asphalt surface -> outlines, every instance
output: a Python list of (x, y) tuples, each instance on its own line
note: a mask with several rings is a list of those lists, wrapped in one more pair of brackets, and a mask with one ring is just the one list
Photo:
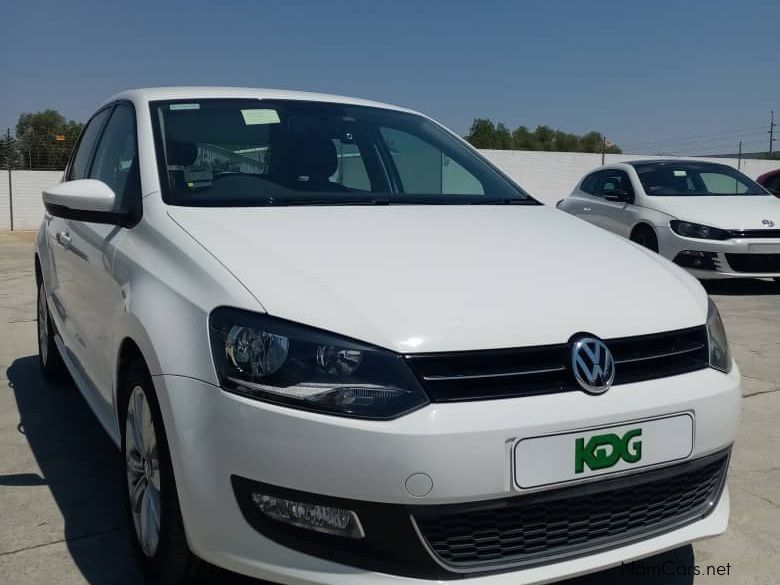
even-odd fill
[[(69, 585), (142, 584), (142, 578), (130, 554), (130, 530), (122, 509), (121, 476), (123, 468), (119, 455), (74, 387), (48, 385), (40, 375), (37, 360), (32, 236), (0, 234), (0, 583)], [(565, 585), (654, 585), (713, 584), (768, 585), (780, 582), (780, 364), (780, 284), (762, 281), (741, 281), (707, 285), (725, 320), (734, 354), (743, 372), (743, 420), (733, 455), (729, 482), (732, 500), (731, 524), (726, 535), (648, 559), (630, 571), (615, 569), (568, 582)], [(217, 571), (208, 583), (260, 585), (257, 581)]]

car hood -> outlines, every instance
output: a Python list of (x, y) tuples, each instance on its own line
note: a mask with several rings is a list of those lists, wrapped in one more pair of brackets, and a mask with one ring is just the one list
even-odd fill
[(543, 206), (331, 206), (325, 207), (231, 208), (169, 208), (169, 216), (229, 269), (252, 292), (269, 314), (317, 327), (405, 353), (527, 346), (565, 342), (578, 331), (609, 338), (657, 332), (703, 324), (706, 316), (706, 293), (692, 277), (662, 258), (562, 212)]
[(766, 219), (774, 222), (775, 226), (780, 227), (780, 200), (773, 196), (689, 196), (685, 197), (657, 196), (648, 196), (642, 205), (672, 216), (678, 219), (725, 229), (763, 229), (769, 227), (761, 222)]

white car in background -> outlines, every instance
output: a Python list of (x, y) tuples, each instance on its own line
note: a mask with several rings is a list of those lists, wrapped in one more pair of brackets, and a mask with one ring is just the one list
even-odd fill
[(639, 160), (601, 167), (587, 174), (575, 187), (571, 194), (557, 204), (558, 208), (596, 225), (630, 239), (666, 257), (701, 279), (763, 277), (780, 278), (780, 201), (757, 183), (730, 166), (708, 162), (689, 160)]
[(535, 201), (457, 136), (421, 114), (378, 103), (327, 95), (237, 88), (160, 88), (125, 92), (108, 100), (86, 124), (62, 183), (43, 191), (47, 213), (36, 242), (40, 366), (50, 378), (67, 370), (124, 457), (128, 519), (140, 564), (151, 581), (168, 585), (191, 582), (210, 563), (262, 579), (292, 585), (419, 585), (447, 581), (477, 585), (545, 583), (653, 554), (725, 531), (730, 511), (726, 475), (740, 409), (740, 381), (717, 310), (695, 278), (653, 254)]

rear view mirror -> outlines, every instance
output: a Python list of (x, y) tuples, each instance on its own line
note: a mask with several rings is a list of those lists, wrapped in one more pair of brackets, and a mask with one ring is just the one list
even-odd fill
[(117, 225), (128, 227), (136, 223), (132, 213), (121, 211), (115, 211), (117, 201), (116, 196), (112, 189), (102, 181), (91, 179), (82, 179), (60, 183), (43, 190), (43, 201), (47, 211), (54, 216), (82, 221)]

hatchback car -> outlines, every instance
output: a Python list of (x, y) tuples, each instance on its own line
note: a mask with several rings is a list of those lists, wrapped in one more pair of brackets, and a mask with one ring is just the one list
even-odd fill
[(660, 257), (536, 201), (456, 135), (419, 113), (374, 102), (325, 95), (252, 89), (167, 88), (127, 91), (108, 100), (88, 121), (61, 183), (43, 191), (47, 212), (36, 241), (40, 365), (51, 378), (67, 370), (123, 456), (128, 517), (141, 567), (157, 583), (187, 583), (211, 564), (278, 583), (343, 585), (440, 583), (443, 579), (482, 585), (532, 584), (597, 570), (721, 533), (727, 527), (729, 503), (725, 480), (740, 407), (740, 381), (717, 310), (694, 277)]
[(780, 278), (780, 202), (754, 181), (730, 166), (708, 162), (676, 160), (643, 160), (605, 166), (586, 175), (575, 187), (569, 197), (557, 203), (558, 208), (640, 244), (666, 257), (701, 279), (763, 277)]

